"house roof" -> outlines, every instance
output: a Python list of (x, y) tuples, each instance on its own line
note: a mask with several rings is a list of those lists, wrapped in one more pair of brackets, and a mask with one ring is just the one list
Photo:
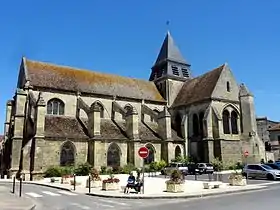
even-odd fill
[(93, 93), (97, 94), (117, 96), (129, 98), (150, 100), (153, 101), (165, 102), (164, 98), (161, 95), (153, 82), (125, 77), (120, 76), (111, 74), (102, 73), (94, 71), (83, 70), (70, 67), (57, 65), (48, 63), (29, 60), (24, 58), (25, 60), (25, 64), (26, 72), (31, 85), (35, 87), (50, 88), (54, 89), (79, 92), (84, 93)]
[(280, 123), (278, 124), (277, 124), (268, 129), (268, 131), (280, 131)]
[(172, 107), (175, 107), (183, 105), (188, 105), (201, 101), (208, 99), (210, 99), (221, 73), (224, 68), (226, 64), (223, 64), (217, 68), (202, 75), (185, 82), (179, 93), (174, 101)]
[[(48, 137), (76, 138), (83, 139), (88, 139), (87, 132), (76, 118), (72, 117), (60, 116), (46, 116), (45, 121), (45, 136)], [(128, 139), (125, 130), (125, 121), (119, 121), (115, 123), (110, 119), (101, 119), (100, 132), (101, 134), (100, 139), (106, 139), (104, 140), (112, 139), (110, 140), (117, 139)], [(147, 123), (148, 127), (141, 122), (139, 124), (139, 138), (142, 140), (161, 140), (157, 132), (157, 127), (156, 123)], [(172, 138), (175, 140), (182, 140), (182, 138), (178, 137), (176, 132), (172, 129)], [(83, 120), (83, 121), (87, 128), (87, 121)]]

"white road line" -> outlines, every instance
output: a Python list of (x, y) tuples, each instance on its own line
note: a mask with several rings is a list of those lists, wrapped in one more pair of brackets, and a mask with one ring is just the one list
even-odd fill
[(59, 194), (48, 191), (42, 191), (42, 193), (52, 196), (62, 196)]
[(41, 195), (36, 193), (30, 192), (24, 194), (26, 194), (26, 195), (37, 198), (40, 197), (44, 197)]
[(72, 205), (84, 210), (89, 210), (90, 208), (91, 207), (81, 205), (77, 203), (70, 203), (70, 205)]
[(58, 193), (66, 195), (74, 196), (78, 195), (76, 194), (68, 191), (62, 190), (60, 191), (58, 191)]
[(98, 199), (98, 201), (106, 203), (117, 204), (117, 205), (128, 206), (128, 204), (119, 202), (120, 201), (115, 201), (102, 199)]

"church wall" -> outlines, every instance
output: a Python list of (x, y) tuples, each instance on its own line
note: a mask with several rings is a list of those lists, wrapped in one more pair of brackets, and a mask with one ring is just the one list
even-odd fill
[[(60, 158), (61, 148), (63, 144), (66, 141), (62, 140), (54, 139), (50, 139), (46, 138), (45, 143), (44, 151), (43, 156), (43, 164), (44, 168), (48, 168), (49, 166), (60, 165)], [(75, 146), (75, 164), (84, 163), (87, 161), (87, 153), (88, 145), (87, 141), (71, 141)]]
[[(43, 92), (43, 97), (46, 102), (50, 100), (50, 99), (57, 98), (63, 101), (65, 105), (65, 116), (69, 116), (74, 117), (76, 116), (77, 96), (75, 95), (50, 92)], [(82, 98), (88, 106), (89, 106), (97, 100), (99, 101), (103, 104), (104, 108), (104, 118), (111, 118), (112, 108), (112, 104), (113, 100), (104, 98), (82, 96)], [(130, 104), (135, 107), (139, 115), (140, 116), (141, 112), (141, 102), (135, 102), (120, 100), (116, 100), (116, 102), (120, 104), (123, 108), (125, 105)], [(164, 106), (155, 104), (148, 103), (146, 104), (149, 108), (153, 109), (157, 109), (162, 112)], [(115, 119), (120, 120), (122, 119), (122, 117), (119, 113), (115, 113)], [(80, 112), (81, 117), (87, 117), (85, 112)], [(37, 97), (39, 93), (39, 91), (33, 91), (34, 95)], [(150, 120), (150, 116), (145, 116), (145, 119)], [(141, 120), (141, 117), (138, 119)]]
[(176, 98), (184, 83), (183, 81), (178, 81), (169, 79), (167, 80), (168, 84), (168, 94), (169, 98), (168, 100), (168, 104), (171, 106)]
[(220, 153), (216, 154), (216, 157), (221, 157), (223, 162), (225, 163), (232, 164), (238, 162), (242, 162), (242, 156), (241, 141), (237, 140), (224, 140), (220, 139), (222, 140), (215, 140), (214, 143), (214, 147), (215, 147), (214, 151), (220, 151)]

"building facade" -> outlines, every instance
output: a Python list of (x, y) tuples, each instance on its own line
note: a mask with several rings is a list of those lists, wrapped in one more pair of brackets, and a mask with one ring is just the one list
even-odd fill
[(10, 174), (21, 172), (31, 179), (40, 175), (48, 167), (52, 165), (64, 165), (82, 162), (88, 162), (96, 167), (107, 166), (122, 166), (129, 163), (139, 167), (142, 163), (137, 151), (142, 146), (148, 147), (150, 152), (146, 162), (158, 161), (162, 159), (168, 162), (178, 156), (192, 156), (198, 161), (208, 162), (215, 158), (219, 158), (225, 161), (243, 161), (243, 151), (248, 150), (250, 155), (247, 161), (259, 161), (265, 155), (263, 142), (258, 137), (253, 96), (244, 84), (238, 85), (229, 66), (224, 64), (198, 77), (193, 77), (189, 64), (183, 57), (169, 32), (165, 38), (155, 63), (152, 68), (149, 81), (134, 79), (91, 71), (88, 71), (36, 61), (23, 58), (20, 66), (17, 89), (13, 98), (7, 102), (2, 172)]

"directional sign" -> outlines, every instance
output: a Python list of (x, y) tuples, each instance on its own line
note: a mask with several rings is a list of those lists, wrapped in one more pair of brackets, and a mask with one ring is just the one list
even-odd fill
[(246, 149), (244, 152), (244, 156), (247, 157), (249, 156), (249, 153)]
[(148, 157), (149, 153), (149, 151), (147, 147), (140, 147), (138, 151), (138, 155), (142, 158), (143, 158), (143, 159)]

